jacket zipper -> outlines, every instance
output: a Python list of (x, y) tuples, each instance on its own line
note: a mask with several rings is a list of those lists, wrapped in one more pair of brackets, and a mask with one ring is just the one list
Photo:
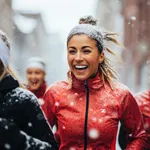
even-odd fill
[(87, 81), (85, 79), (84, 83), (86, 92), (86, 107), (85, 116), (84, 129), (84, 150), (88, 149), (87, 148), (87, 139), (88, 141), (87, 136), (88, 138), (87, 134), (88, 120), (88, 116), (89, 102), (89, 90)]

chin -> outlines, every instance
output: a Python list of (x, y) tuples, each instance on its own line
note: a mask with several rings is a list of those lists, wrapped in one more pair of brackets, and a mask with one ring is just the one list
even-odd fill
[(82, 76), (75, 76), (77, 79), (83, 81), (88, 79), (88, 77)]
[(30, 89), (34, 91), (35, 91), (39, 89), (39, 86), (33, 87), (31, 85)]

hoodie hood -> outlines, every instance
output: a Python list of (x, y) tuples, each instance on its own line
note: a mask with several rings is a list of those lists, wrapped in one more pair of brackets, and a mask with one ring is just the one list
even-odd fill
[(4, 76), (4, 77), (0, 82), (0, 92), (8, 91), (13, 89), (19, 87), (19, 84), (17, 80), (15, 79), (10, 75), (8, 75)]

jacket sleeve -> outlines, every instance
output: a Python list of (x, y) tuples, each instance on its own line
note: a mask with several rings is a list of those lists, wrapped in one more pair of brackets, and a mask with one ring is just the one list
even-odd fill
[(150, 108), (149, 110), (150, 106), (150, 90), (147, 90), (147, 91), (136, 93), (134, 96), (139, 106), (143, 116), (144, 124), (147, 136), (147, 138), (148, 140), (146, 145), (144, 146), (148, 149), (150, 149)]
[(141, 111), (143, 115), (149, 117), (150, 119), (150, 108), (149, 110), (150, 106), (150, 91), (148, 90), (149, 91), (140, 92), (135, 94), (134, 97), (135, 98), (137, 103), (138, 103), (138, 107), (139, 106)]
[(129, 141), (126, 147), (126, 150), (143, 150), (143, 148), (146, 142), (146, 134), (144, 129), (142, 116), (138, 106), (134, 98), (129, 91), (128, 93), (127, 91), (126, 95), (123, 100), (121, 104), (121, 124), (126, 131), (127, 135), (127, 137), (129, 140)]
[(0, 118), (0, 149), (3, 150), (8, 150), (6, 149), (13, 150), (45, 150), (55, 150), (56, 148), (52, 145), (51, 145), (46, 142), (41, 141), (28, 135), (22, 131), (20, 131), (15, 123), (11, 121), (4, 118)]
[(38, 139), (49, 143), (50, 144), (54, 147), (55, 150), (57, 146), (57, 144), (55, 140), (54, 136), (50, 127), (45, 117), (43, 112), (38, 103), (37, 99), (33, 94), (33, 96), (28, 98), (25, 103), (26, 111), (24, 118), (25, 117), (27, 124), (28, 122), (27, 126), (26, 131), (25, 133)]
[(55, 101), (54, 97), (50, 88), (46, 91), (46, 92), (44, 96), (44, 101), (43, 110), (46, 116), (46, 118), (47, 118), (49, 123), (52, 127), (57, 124), (56, 120), (55, 109)]

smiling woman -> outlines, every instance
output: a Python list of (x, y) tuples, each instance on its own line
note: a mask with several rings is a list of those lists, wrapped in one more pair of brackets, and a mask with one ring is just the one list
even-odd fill
[(26, 71), (26, 75), (28, 83), (27, 87), (31, 92), (35, 94), (35, 95), (38, 99), (39, 104), (42, 106), (43, 106), (44, 102), (43, 97), (47, 87), (45, 80), (45, 63), (41, 58), (37, 57), (32, 57), (32, 58), (28, 60)]
[(35, 94), (38, 99), (39, 104), (42, 105), (44, 104), (43, 97), (46, 90), (47, 84), (46, 86), (45, 77), (45, 63), (41, 58), (37, 57), (32, 57), (34, 58), (29, 59), (27, 65), (26, 71), (26, 75), (28, 83), (28, 88), (31, 92)]
[(116, 33), (111, 33), (103, 32), (96, 24), (96, 20), (91, 16), (80, 18), (79, 22), (80, 24), (74, 27), (70, 32), (67, 39), (67, 58), (70, 69), (68, 73), (68, 81), (61, 81), (54, 84), (47, 90), (44, 98), (45, 100), (44, 111), (51, 126), (58, 124), (57, 137), (60, 141), (60, 146), (59, 150), (75, 149), (80, 150), (116, 150), (116, 139), (119, 122), (126, 128), (131, 139), (130, 144), (127, 145), (126, 150), (142, 150), (146, 140), (146, 136), (143, 125), (142, 118), (138, 105), (127, 87), (116, 81), (115, 71), (113, 69), (109, 61), (105, 55), (105, 51), (107, 51), (111, 54), (115, 54), (104, 43), (105, 40), (118, 44), (119, 44), (115, 38)]

